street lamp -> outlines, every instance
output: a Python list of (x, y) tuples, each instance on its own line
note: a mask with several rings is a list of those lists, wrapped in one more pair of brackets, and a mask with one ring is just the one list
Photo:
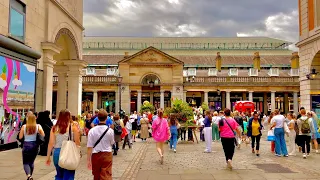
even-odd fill
[(122, 90), (121, 83), (123, 78), (124, 77), (120, 76), (120, 74), (118, 75), (118, 79), (119, 93), (119, 114), (120, 114), (122, 110), (121, 103), (121, 94)]
[(311, 71), (311, 73), (307, 74), (306, 77), (307, 79), (311, 79), (311, 80), (315, 78), (318, 73), (318, 71), (317, 73), (315, 68), (314, 67)]
[(151, 80), (149, 83), (149, 87), (152, 88), (154, 87), (154, 82)]

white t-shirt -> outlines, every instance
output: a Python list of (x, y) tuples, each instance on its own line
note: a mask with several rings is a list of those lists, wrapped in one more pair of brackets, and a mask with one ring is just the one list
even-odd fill
[[(112, 152), (112, 145), (115, 143), (114, 138), (114, 130), (111, 128), (109, 128), (109, 129), (102, 139), (101, 140), (93, 150), (92, 154), (93, 153), (104, 152)], [(93, 147), (94, 145), (104, 132), (108, 127), (109, 126), (103, 125), (100, 125), (96, 126), (91, 129), (90, 130), (88, 136), (87, 147)]]
[(204, 126), (204, 122), (205, 118), (203, 118), (203, 117), (199, 119), (199, 125)]
[(52, 119), (53, 126), (54, 125), (56, 125), (57, 121), (56, 119)]
[(277, 115), (273, 117), (271, 121), (274, 122), (276, 122), (276, 124), (275, 128), (283, 128), (285, 120), (285, 117), (282, 115)]
[(213, 116), (212, 119), (212, 123), (218, 125), (218, 124), (221, 119), (219, 116)]

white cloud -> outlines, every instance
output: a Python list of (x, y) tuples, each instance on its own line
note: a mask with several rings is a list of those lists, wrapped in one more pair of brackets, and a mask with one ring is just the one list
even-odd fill
[(17, 86), (21, 86), (22, 85), (22, 81), (17, 79), (14, 79), (12, 82), (13, 85)]
[(299, 27), (296, 27), (298, 16), (298, 11), (295, 10), (287, 14), (281, 13), (280, 13), (266, 18), (264, 23), (266, 28), (264, 29), (255, 29), (251, 31), (245, 32), (237, 32), (237, 36), (240, 37), (259, 36), (263, 36), (276, 38), (283, 39), (294, 43), (288, 47), (292, 50), (297, 50), (297, 49), (294, 44), (298, 41), (298, 37), (299, 37), (297, 29)]
[(29, 72), (35, 72), (35, 66), (33, 66), (23, 63), (23, 64), (27, 69)]
[(0, 88), (3, 89), (7, 86), (7, 82), (1, 78), (0, 79)]
[(155, 28), (157, 32), (155, 33), (161, 36), (178, 36), (176, 37), (183, 36), (192, 36), (190, 37), (197, 36), (202, 36), (206, 34), (207, 33), (205, 30), (198, 26), (193, 24), (184, 24), (176, 26), (173, 26), (169, 24), (163, 24), (159, 25), (156, 25)]

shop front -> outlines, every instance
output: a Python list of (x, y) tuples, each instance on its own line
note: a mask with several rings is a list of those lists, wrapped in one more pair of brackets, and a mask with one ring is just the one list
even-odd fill
[(35, 96), (37, 69), (36, 67), (37, 61), (41, 56), (39, 53), (20, 43), (6, 37), (0, 35), (0, 66), (1, 70), (0, 81), (0, 125), (1, 141), (0, 148), (3, 149), (17, 147), (16, 138), (21, 125), (25, 119), (27, 111), (33, 111), (35, 107)]

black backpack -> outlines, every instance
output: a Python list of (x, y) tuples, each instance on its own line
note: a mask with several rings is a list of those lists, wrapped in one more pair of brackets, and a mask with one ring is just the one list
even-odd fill
[(121, 135), (122, 133), (122, 128), (120, 124), (117, 124), (115, 121), (114, 133), (117, 135)]

